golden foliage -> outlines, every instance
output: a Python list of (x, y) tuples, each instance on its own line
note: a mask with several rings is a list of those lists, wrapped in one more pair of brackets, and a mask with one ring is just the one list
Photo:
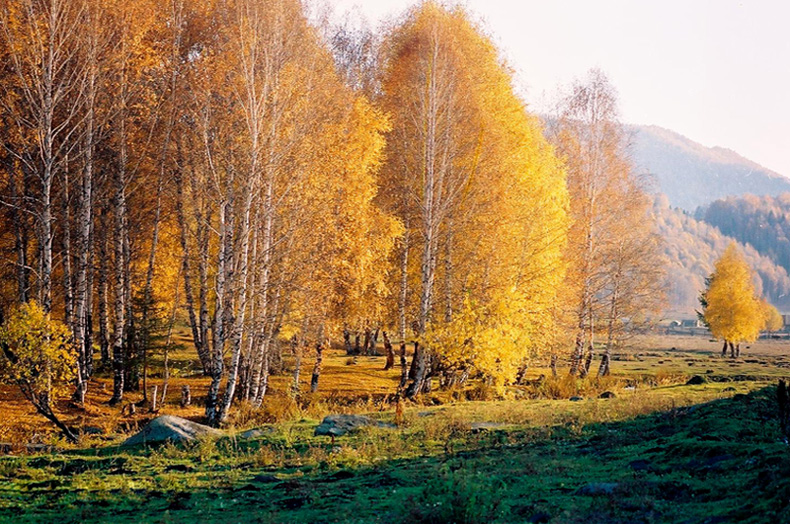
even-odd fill
[[(383, 193), (389, 208), (410, 226), (409, 238), (423, 242), (408, 269), (412, 303), (421, 295), (432, 302), (423, 342), (439, 356), (445, 368), (456, 369), (473, 366), (503, 384), (513, 378), (520, 362), (545, 347), (554, 329), (552, 310), (566, 268), (561, 256), (566, 236), (568, 199), (563, 168), (544, 138), (538, 120), (527, 113), (524, 104), (513, 92), (511, 75), (491, 40), (471, 22), (464, 10), (427, 2), (414, 9), (406, 21), (389, 36), (385, 44), (386, 66), (382, 83), (382, 104), (392, 118), (392, 131), (388, 134), (387, 159), (382, 173)], [(426, 273), (426, 260), (435, 265), (435, 274)]]
[(733, 242), (716, 263), (714, 271), (710, 278), (710, 283), (705, 293), (707, 305), (703, 314), (713, 335), (735, 344), (754, 341), (765, 324), (765, 316), (764, 309), (755, 294), (750, 269)]
[(9, 382), (27, 384), (37, 396), (52, 399), (67, 393), (76, 375), (76, 352), (71, 343), (71, 334), (65, 325), (50, 318), (35, 301), (18, 306), (13, 310), (0, 329), (0, 342), (8, 348), (0, 359), (0, 370), (2, 378)]
[(770, 332), (781, 330), (784, 326), (784, 320), (782, 316), (776, 308), (765, 300), (761, 299), (759, 302), (763, 314), (764, 322), (763, 329)]

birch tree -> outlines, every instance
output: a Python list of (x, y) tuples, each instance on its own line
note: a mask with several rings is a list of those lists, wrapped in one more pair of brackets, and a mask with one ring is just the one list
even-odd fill
[(33, 216), (35, 221), (37, 259), (36, 264), (36, 295), (45, 313), (50, 313), (53, 305), (53, 250), (56, 195), (52, 191), (64, 170), (69, 153), (75, 146), (85, 84), (85, 70), (76, 64), (76, 57), (80, 51), (81, 25), (86, 5), (81, 0), (21, 0), (4, 4), (0, 9), (0, 41), (4, 50), (6, 78), (0, 87), (0, 98), (6, 118), (6, 126), (12, 126), (16, 142), (5, 141), (5, 150), (12, 160), (14, 167), (28, 174), (30, 182), (29, 206), (19, 207), (19, 201), (10, 203)]
[(622, 333), (623, 319), (627, 317), (635, 319), (648, 315), (661, 303), (659, 252), (643, 187), (636, 175), (627, 155), (627, 139), (619, 122), (616, 92), (600, 70), (591, 70), (586, 81), (575, 83), (559, 104), (558, 115), (552, 124), (551, 137), (567, 167), (572, 220), (566, 257), (569, 264), (568, 280), (564, 283), (574, 294), (568, 305), (572, 311), (575, 339), (571, 359), (570, 374), (584, 377), (589, 373), (598, 329), (605, 331), (606, 352), (598, 373), (608, 374), (611, 347)]
[[(381, 103), (393, 116), (393, 130), (388, 136), (387, 162), (384, 169), (384, 196), (390, 208), (408, 227), (408, 240), (401, 247), (401, 333), (403, 337), (407, 300), (412, 300), (416, 331), (422, 345), (415, 355), (415, 375), (405, 394), (413, 396), (429, 389), (432, 376), (442, 375), (445, 385), (468, 376), (473, 366), (503, 383), (514, 375), (513, 364), (541, 345), (539, 332), (552, 329), (546, 314), (557, 279), (565, 272), (559, 255), (565, 240), (567, 194), (564, 187), (564, 172), (541, 133), (539, 121), (528, 115), (522, 102), (513, 94), (510, 77), (492, 44), (459, 8), (447, 9), (430, 2), (418, 6), (386, 40)], [(412, 247), (420, 259), (409, 257)]]

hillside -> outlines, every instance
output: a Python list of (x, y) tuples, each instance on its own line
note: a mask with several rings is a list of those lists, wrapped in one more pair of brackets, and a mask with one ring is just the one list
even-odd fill
[(790, 193), (785, 193), (777, 197), (747, 195), (740, 197), (732, 197), (714, 202), (707, 207), (698, 209), (696, 217), (720, 229), (723, 234), (733, 237), (742, 243), (751, 245), (759, 252), (790, 272)]
[[(698, 305), (697, 297), (704, 286), (704, 280), (712, 272), (714, 263), (724, 250), (734, 239), (723, 234), (717, 227), (698, 220), (678, 209), (669, 207), (668, 199), (662, 196), (658, 198), (654, 207), (658, 232), (665, 240), (665, 254), (668, 260), (669, 300), (672, 311), (692, 316)], [(787, 310), (790, 305), (790, 277), (785, 269), (749, 245), (738, 244), (750, 266), (756, 271), (755, 284), (758, 292), (764, 296), (781, 310)]]
[(675, 132), (655, 126), (628, 126), (632, 136), (632, 153), (634, 162), (639, 170), (652, 174), (655, 179), (656, 191), (666, 194), (672, 206), (692, 211), (717, 199), (729, 196), (738, 196), (748, 193), (762, 195), (777, 195), (790, 190), (790, 179), (761, 166), (728, 149), (717, 147), (709, 148)]

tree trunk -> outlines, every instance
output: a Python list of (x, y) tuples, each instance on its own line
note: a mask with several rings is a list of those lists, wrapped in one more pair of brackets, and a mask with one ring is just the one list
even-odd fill
[(125, 347), (124, 340), (125, 328), (128, 327), (126, 311), (127, 306), (125, 302), (126, 294), (126, 285), (125, 280), (126, 274), (124, 245), (125, 217), (125, 157), (121, 155), (121, 166), (117, 173), (115, 182), (113, 242), (114, 248), (114, 310), (114, 328), (112, 344), (113, 374), (113, 395), (110, 401), (110, 405), (116, 405), (123, 401), (125, 370), (124, 354)]
[(364, 334), (364, 342), (362, 348), (362, 354), (369, 356), (371, 355), (370, 344), (371, 346), (372, 333), (370, 329), (366, 327)]
[(387, 357), (385, 365), (384, 370), (390, 370), (394, 365), (395, 354), (394, 353), (393, 347), (385, 330), (383, 334), (384, 345)]
[(408, 285), (408, 264), (410, 247), (409, 240), (409, 221), (408, 216), (405, 220), (405, 231), (403, 239), (403, 252), (401, 258), (401, 267), (400, 290), (398, 307), (399, 323), (399, 335), (401, 342), (402, 356), (405, 360), (406, 330), (406, 316)]
[(408, 373), (408, 377), (410, 380), (414, 380), (416, 373), (417, 363), (419, 359), (419, 354), (421, 350), (419, 342), (415, 341), (414, 346), (413, 354), (411, 364)]
[(153, 394), (152, 392), (151, 401), (151, 406), (150, 411), (153, 413), (157, 412), (158, 404), (158, 385), (154, 385)]
[(230, 268), (229, 258), (232, 250), (232, 237), (230, 223), (232, 219), (232, 214), (231, 210), (232, 202), (226, 201), (220, 206), (219, 221), (219, 252), (217, 256), (217, 273), (215, 279), (216, 292), (213, 328), (213, 343), (211, 348), (210, 371), (211, 380), (206, 399), (206, 417), (209, 426), (217, 426), (219, 422), (217, 418), (219, 412), (217, 408), (219, 401), (219, 391), (224, 372), (224, 351), (227, 338), (225, 331), (230, 297), (226, 296), (226, 285)]
[(34, 404), (38, 412), (46, 418), (56, 425), (66, 439), (71, 443), (77, 443), (79, 439), (72, 429), (70, 428), (57, 417), (50, 406), (41, 406)]
[(320, 375), (322, 368), (324, 345), (322, 330), (319, 330), (318, 340), (316, 344), (316, 359), (311, 379), (311, 393), (317, 393)]
[(264, 349), (260, 378), (256, 385), (257, 387), (255, 392), (253, 405), (258, 408), (262, 405), (264, 399), (267, 391), (268, 385), (270, 367), (269, 348), (268, 344)]
[(577, 334), (573, 352), (571, 359), (571, 365), (569, 371), (569, 376), (576, 376), (582, 363), (584, 348), (584, 331), (582, 327)]
[(614, 343), (615, 329), (615, 323), (618, 316), (618, 302), (620, 286), (619, 286), (621, 275), (620, 269), (615, 273), (614, 282), (614, 287), (610, 299), (610, 308), (607, 329), (607, 338), (605, 351), (600, 364), (598, 372), (599, 377), (610, 375), (611, 350)]
[(181, 392), (181, 400), (180, 404), (183, 409), (191, 404), (191, 394), (189, 385), (183, 385)]
[(295, 358), (295, 363), (293, 373), (293, 380), (291, 388), (291, 396), (294, 398), (298, 396), (300, 391), (300, 375), (302, 360), (302, 344), (295, 335), (292, 341), (292, 351)]
[(415, 358), (416, 364), (413, 381), (406, 390), (406, 397), (412, 398), (421, 393), (430, 391), (430, 382), (429, 369), (431, 365), (431, 360), (430, 356), (425, 348), (421, 346), (420, 351), (415, 351)]
[(557, 364), (558, 358), (556, 354), (557, 353), (552, 353), (551, 356), (550, 366), (553, 378), (558, 376)]
[(124, 363), (125, 368), (124, 391), (140, 391), (140, 368), (141, 362), (140, 355), (139, 334), (136, 325), (132, 300), (131, 283), (131, 249), (130, 242), (128, 208), (124, 205), (124, 214), (122, 235), (123, 241), (124, 301), (126, 305), (125, 326), (124, 326), (126, 354)]
[(452, 224), (452, 220), (448, 220), (448, 237), (445, 244), (445, 254), (444, 267), (445, 271), (444, 278), (444, 296), (445, 306), (444, 319), (446, 323), (451, 323), (453, 318), (452, 285), (453, 266), (452, 255), (452, 245), (453, 239)]
[(371, 337), (369, 349), (369, 356), (378, 356), (377, 344), (380, 331), (380, 328), (377, 327), (373, 332)]
[[(78, 353), (77, 392), (74, 393), (78, 403), (83, 404), (89, 379), (93, 372), (93, 331), (92, 318), (93, 296), (92, 256), (93, 248), (93, 204), (92, 163), (92, 139), (86, 139), (86, 163), (83, 172), (81, 192), (79, 202), (77, 230), (78, 234), (77, 238), (79, 253), (77, 260), (75, 307), (74, 338)], [(87, 134), (92, 135), (92, 118), (89, 118)]]
[(581, 378), (585, 378), (589, 375), (589, 371), (594, 357), (594, 353), (592, 344), (589, 344), (587, 353), (582, 369), (583, 373), (579, 373)]
[(255, 407), (260, 407), (267, 388), (270, 362), (270, 357), (269, 353), (274, 335), (281, 295), (281, 286), (277, 286), (273, 300), (270, 305), (272, 253), (274, 245), (274, 181), (270, 169), (265, 169), (265, 190), (262, 205), (263, 220), (262, 243), (261, 249), (262, 257), (258, 287), (260, 298), (260, 309), (259, 316), (262, 320), (257, 339), (251, 381), (249, 398)]
[(109, 313), (110, 308), (109, 303), (109, 274), (108, 235), (107, 212), (106, 208), (102, 208), (100, 224), (99, 253), (99, 264), (98, 287), (99, 302), (98, 307), (99, 311), (99, 339), (101, 366), (106, 369), (110, 363), (110, 349), (111, 343)]
[[(27, 227), (23, 220), (25, 217), (23, 205), (27, 199), (20, 198), (16, 177), (17, 171), (14, 167), (12, 162), (9, 161), (4, 167), (8, 174), (9, 179), (10, 197), (11, 205), (9, 206), (10, 222), (14, 229), (14, 250), (16, 257), (15, 278), (16, 276), (17, 298), (20, 303), (26, 303), (28, 291), (27, 272)], [(23, 175), (23, 185), (26, 183)], [(23, 190), (23, 194), (28, 193)]]
[[(179, 226), (179, 235), (182, 252), (182, 271), (184, 282), (185, 299), (192, 335), (193, 342), (205, 375), (210, 376), (211, 365), (207, 337), (204, 338), (202, 314), (199, 322), (196, 312), (192, 281), (190, 261), (192, 256), (188, 239), (188, 231), (184, 209), (184, 189), (183, 176), (180, 170), (176, 173), (176, 187), (177, 191), (176, 204), (176, 213)], [(203, 253), (201, 249), (201, 267), (206, 264), (202, 257)], [(198, 223), (199, 231), (203, 226), (199, 221)]]
[[(220, 423), (226, 420), (234, 396), (238, 378), (245, 315), (248, 307), (247, 301), (250, 267), (250, 246), (251, 214), (254, 192), (251, 188), (247, 188), (249, 192), (245, 199), (242, 211), (242, 223), (239, 235), (241, 245), (234, 275), (236, 282), (236, 288), (237, 309), (230, 333), (230, 346), (231, 358), (225, 392), (217, 419)], [(257, 237), (253, 236), (253, 247), (257, 242)], [(254, 222), (257, 222), (258, 215), (256, 212)]]
[[(143, 301), (141, 309), (139, 330), (140, 332), (139, 343), (143, 361), (143, 402), (147, 401), (148, 352), (152, 335), (152, 326), (150, 320), (150, 311), (153, 306), (153, 281), (155, 264), (159, 238), (160, 221), (161, 213), (161, 197), (163, 181), (163, 174), (160, 170), (160, 176), (157, 191), (156, 206), (151, 243), (151, 247), (149, 252), (145, 283), (143, 293)], [(164, 166), (164, 157), (160, 161)]]
[(521, 364), (519, 368), (514, 382), (518, 385), (524, 385), (526, 380), (526, 376), (528, 369), (528, 365), (526, 361)]
[(406, 353), (406, 341), (402, 339), (400, 346), (400, 355), (401, 377), (399, 385), (399, 391), (404, 388), (408, 380), (408, 373), (409, 373), (407, 360)]
[(609, 346), (607, 345), (606, 351), (602, 356), (601, 362), (599, 366), (598, 375), (599, 377), (608, 376), (610, 375), (610, 369), (611, 351)]
[[(276, 339), (279, 332), (281, 288), (282, 281), (277, 288), (269, 316), (271, 320), (267, 320), (265, 336), (263, 338), (263, 346), (261, 347), (259, 359), (260, 364), (256, 366), (256, 379), (254, 383), (254, 390), (255, 392), (253, 404), (256, 408), (261, 406), (268, 387), (268, 381), (273, 359), (274, 356), (278, 359), (274, 362), (278, 367), (275, 369), (280, 369), (282, 365), (280, 349)], [(271, 351), (274, 347), (277, 351)]]

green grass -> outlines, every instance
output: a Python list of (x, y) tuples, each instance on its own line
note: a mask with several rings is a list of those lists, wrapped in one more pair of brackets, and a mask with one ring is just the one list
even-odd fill
[[(363, 522), (552, 522), (556, 523), (641, 522), (790, 522), (790, 450), (780, 438), (772, 387), (753, 381), (639, 388), (634, 392), (619, 392), (616, 399), (468, 402), (429, 408), (415, 406), (406, 411), (404, 427), (398, 430), (370, 429), (335, 441), (311, 435), (318, 420), (305, 419), (273, 425), (266, 437), (249, 442), (231, 438), (184, 447), (168, 445), (155, 449), (100, 448), (63, 454), (0, 458), (0, 520), (11, 522)], [(503, 425), (474, 432), (472, 422), (491, 422)], [(257, 481), (257, 475), (274, 475), (278, 480)], [(391, 420), (392, 412), (374, 413), (376, 417)]]

